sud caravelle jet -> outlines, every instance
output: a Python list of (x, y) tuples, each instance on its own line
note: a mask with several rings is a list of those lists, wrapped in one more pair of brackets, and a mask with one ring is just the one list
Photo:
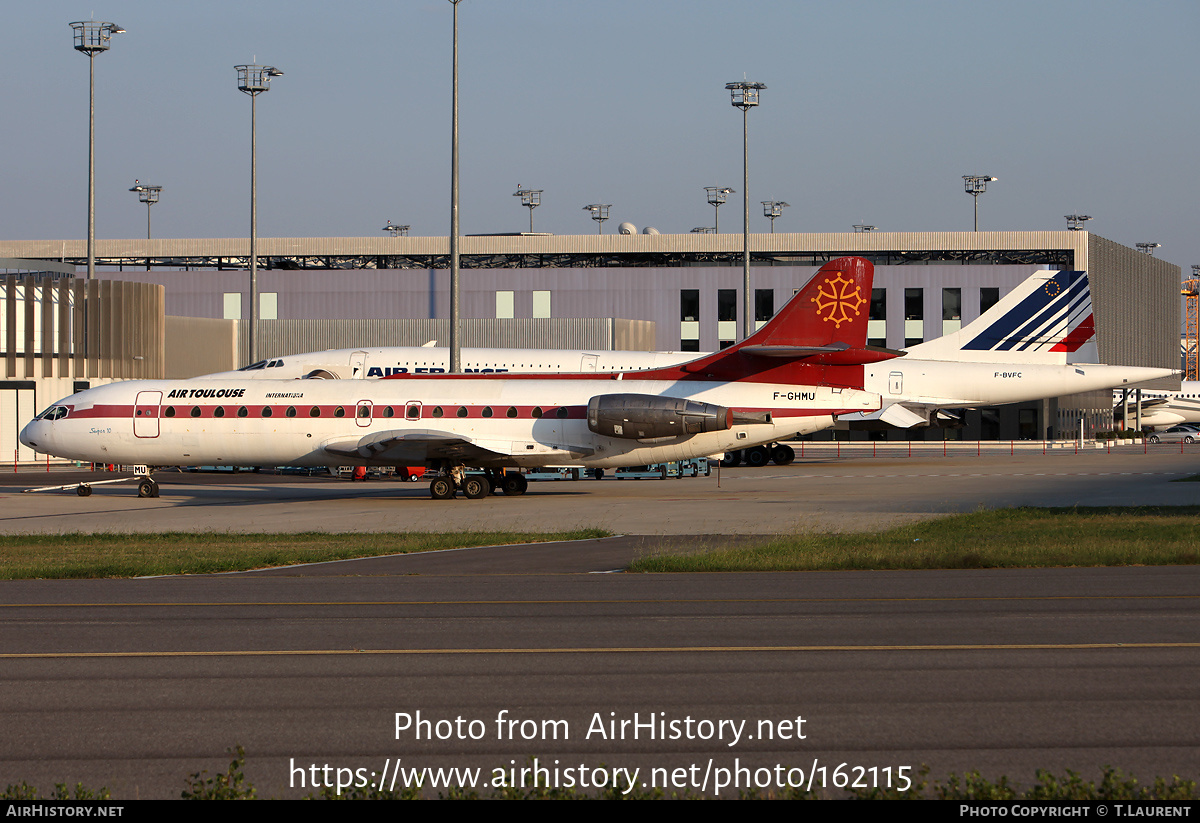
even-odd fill
[[(879, 420), (903, 429), (954, 419), (945, 410), (1000, 405), (1128, 385), (1172, 374), (1172, 370), (1106, 365), (1082, 361), (1096, 358), (1090, 286), (1085, 272), (1040, 270), (1034, 273), (965, 328), (944, 337), (907, 348), (904, 359), (873, 363), (865, 369), (863, 389), (882, 396), (881, 409), (872, 413), (843, 415), (841, 424)], [(367, 378), (406, 374), (443, 373), (448, 365), (448, 349), (424, 346), (330, 350), (271, 358), (235, 371), (206, 375), (201, 379), (288, 378)], [(624, 372), (679, 364), (702, 355), (680, 352), (577, 351), (534, 349), (463, 349), (464, 369), (469, 372)], [(1200, 423), (1200, 391), (1195, 389), (1191, 400), (1185, 397), (1142, 418), (1148, 425), (1169, 425), (1185, 419), (1166, 416), (1179, 410), (1193, 413), (1189, 419)], [(748, 462), (765, 462), (767, 450), (746, 450)], [(1154, 399), (1143, 408), (1166, 401)]]
[[(865, 346), (873, 265), (860, 257), (830, 261), (768, 324), (738, 345), (674, 366), (627, 373), (426, 375), (401, 374), (377, 380), (237, 380), (127, 381), (88, 389), (57, 402), (24, 427), (20, 441), (36, 451), (83, 461), (154, 466), (189, 464), (247, 466), (428, 465), (440, 470), (429, 486), (434, 498), (486, 497), (492, 482), (510, 495), (525, 492), (525, 477), (505, 469), (568, 464), (594, 468), (612, 468), (709, 456), (831, 426), (838, 415), (879, 409), (880, 396), (863, 390), (864, 365), (900, 356), (899, 352)], [(155, 496), (157, 486), (148, 478), (139, 485), (139, 495)], [(484, 469), (489, 476), (466, 473), (466, 466)]]

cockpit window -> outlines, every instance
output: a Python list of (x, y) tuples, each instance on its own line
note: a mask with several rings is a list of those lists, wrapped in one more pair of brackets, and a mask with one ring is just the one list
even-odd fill
[(53, 421), (62, 419), (68, 416), (69, 411), (67, 407), (55, 405), (48, 408), (35, 418), (39, 420)]
[(239, 371), (243, 371), (260, 370), (266, 368), (269, 361), (263, 360), (251, 364), (241, 368)]

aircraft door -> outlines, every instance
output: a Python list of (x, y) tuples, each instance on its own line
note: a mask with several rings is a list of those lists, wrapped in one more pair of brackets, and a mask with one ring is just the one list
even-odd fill
[(903, 392), (903, 373), (898, 371), (894, 371), (889, 373), (888, 390), (889, 394), (893, 396), (900, 396)]
[(584, 354), (582, 356), (580, 370), (582, 372), (596, 372), (597, 370), (598, 355), (592, 354)]
[(135, 437), (142, 438), (155, 438), (159, 436), (160, 430), (159, 413), (162, 396), (162, 391), (141, 391), (136, 396), (133, 420), (133, 426)]
[(367, 371), (366, 363), (367, 357), (367, 352), (363, 351), (356, 351), (351, 354), (349, 364), (351, 369), (350, 379), (362, 379), (366, 377)]
[(356, 424), (360, 427), (370, 427), (373, 417), (373, 408), (372, 401), (368, 400), (359, 400), (356, 405), (356, 415), (355, 413)]

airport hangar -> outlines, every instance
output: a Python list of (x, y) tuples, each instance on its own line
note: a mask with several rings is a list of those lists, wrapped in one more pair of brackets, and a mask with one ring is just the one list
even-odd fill
[[(97, 240), (97, 279), (89, 285), (76, 272), (87, 265), (85, 241), (0, 241), (1, 292), (0, 461), (36, 459), (22, 453), (15, 432), (42, 407), (85, 386), (131, 378), (188, 377), (246, 364), (245, 327), (249, 318), (248, 238), (222, 239)], [(1180, 267), (1085, 231), (1030, 232), (790, 233), (750, 235), (754, 318), (760, 326), (828, 260), (847, 255), (863, 256), (876, 264), (869, 335), (871, 344), (900, 348), (956, 331), (1038, 269), (1088, 271), (1094, 305), (1099, 359), (1109, 364), (1179, 368)], [(741, 235), (635, 233), (607, 235), (473, 235), (461, 239), (463, 345), (544, 348), (711, 351), (739, 338), (742, 276)], [(375, 238), (259, 238), (260, 358), (322, 349), (448, 343), (448, 237), (391, 236)], [(1112, 428), (1112, 400), (1107, 391), (963, 412), (963, 427), (823, 433), (814, 436), (859, 439), (1029, 439), (1073, 437)], [(1178, 380), (1145, 384), (1145, 388), (1178, 389)]]

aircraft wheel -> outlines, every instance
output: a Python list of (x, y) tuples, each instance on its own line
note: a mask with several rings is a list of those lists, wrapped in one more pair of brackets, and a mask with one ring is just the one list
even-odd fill
[(721, 460), (721, 466), (726, 468), (738, 466), (742, 461), (742, 451), (733, 451), (731, 452), (726, 452)]
[(761, 467), (766, 465), (770, 459), (770, 453), (766, 447), (761, 446), (752, 448), (746, 451), (745, 459), (748, 466), (755, 467)]
[(143, 479), (138, 484), (138, 494), (139, 498), (148, 498), (159, 497), (157, 483), (149, 479)]
[(775, 446), (772, 450), (771, 455), (772, 461), (777, 465), (781, 466), (791, 464), (795, 458), (795, 451), (790, 447), (781, 444)]
[(78, 496), (83, 497), (91, 496), (92, 492), (92, 487), (88, 484), (82, 484), (78, 486), (76, 491)]
[(456, 492), (452, 479), (445, 477), (439, 477), (432, 480), (430, 484), (430, 491), (432, 499), (445, 500), (454, 499)]
[(505, 495), (512, 496), (519, 496), (525, 493), (528, 486), (528, 482), (524, 475), (518, 472), (509, 472), (504, 475), (503, 484), (503, 488)]
[(490, 492), (490, 486), (487, 478), (477, 475), (471, 475), (464, 478), (462, 485), (462, 489), (465, 496), (469, 499), (481, 499), (488, 496)]
[(596, 468), (592, 470), (592, 474), (594, 479), (599, 480), (603, 478), (604, 474), (604, 470), (601, 468)]
[(1151, 435), (1148, 439), (1150, 443), (1155, 444), (1160, 443), (1160, 438), (1156, 435)]

